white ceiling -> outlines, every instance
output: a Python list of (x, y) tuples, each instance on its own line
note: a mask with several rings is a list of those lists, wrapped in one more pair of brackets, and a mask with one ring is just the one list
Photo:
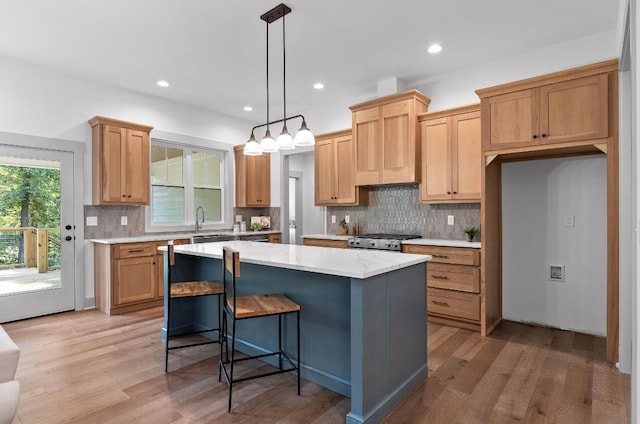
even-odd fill
[[(266, 25), (258, 16), (278, 4), (278, 0), (227, 1), (205, 0), (26, 0), (14, 1), (4, 0), (0, 8), (0, 54), (104, 83), (198, 106), (258, 123), (265, 122), (266, 87), (265, 74)], [(393, 77), (401, 78), (410, 85), (463, 68), (603, 31), (616, 29), (620, 0), (349, 0), (285, 0), (293, 12), (286, 16), (287, 67), (287, 102), (289, 115), (336, 104), (352, 104), (375, 94), (378, 81)], [(282, 19), (269, 25), (272, 120), (282, 117)], [(433, 42), (441, 43), (445, 49), (439, 55), (427, 55), (426, 48)], [(161, 89), (155, 84), (160, 79), (171, 81), (171, 88)], [(313, 90), (312, 84), (321, 80), (327, 87), (322, 91)], [(254, 112), (243, 112), (244, 105), (254, 106)]]

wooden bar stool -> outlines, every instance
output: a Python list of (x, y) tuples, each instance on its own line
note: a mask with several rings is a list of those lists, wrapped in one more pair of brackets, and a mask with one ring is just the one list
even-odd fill
[[(223, 373), (229, 388), (228, 412), (231, 412), (232, 393), (233, 383), (287, 372), (296, 371), (297, 377), (297, 394), (300, 395), (300, 306), (281, 294), (270, 294), (243, 296), (236, 296), (236, 280), (240, 275), (240, 267), (239, 252), (229, 247), (223, 247), (223, 279), (224, 293), (222, 329), (223, 333), (220, 349), (219, 376), (219, 382)], [(278, 315), (278, 351), (235, 359), (236, 327), (236, 321)], [(278, 366), (277, 370), (240, 378), (234, 378), (234, 362), (267, 357), (278, 356)], [(282, 349), (282, 315), (295, 313), (297, 325), (297, 365), (292, 361)], [(231, 320), (231, 355), (229, 355), (228, 336), (228, 320)], [(289, 367), (283, 367), (283, 360), (287, 360)], [(223, 360), (223, 350), (226, 354)]]
[[(221, 343), (222, 337), (222, 324), (221, 316), (222, 312), (221, 301), (221, 296), (224, 292), (222, 283), (214, 280), (200, 281), (172, 282), (172, 270), (175, 264), (175, 257), (173, 241), (168, 241), (168, 258), (169, 260), (167, 278), (169, 290), (164, 294), (168, 297), (166, 311), (167, 322), (166, 329), (165, 360), (165, 372), (168, 372), (168, 360), (169, 350), (180, 349), (214, 343)], [(171, 318), (172, 300), (180, 298), (191, 298), (201, 296), (210, 296), (216, 294), (218, 303), (218, 328), (212, 328), (196, 331), (192, 331), (187, 333), (171, 334)], [(218, 335), (217, 340), (208, 340), (185, 344), (181, 344), (174, 346), (170, 346), (170, 340), (185, 336), (203, 333), (217, 331)]]

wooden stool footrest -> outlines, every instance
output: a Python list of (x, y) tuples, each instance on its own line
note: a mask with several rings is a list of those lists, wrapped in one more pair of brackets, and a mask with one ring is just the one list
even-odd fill
[(192, 282), (187, 282), (171, 283), (171, 298), (202, 296), (207, 295), (216, 295), (223, 294), (223, 285), (218, 281), (194, 281)]

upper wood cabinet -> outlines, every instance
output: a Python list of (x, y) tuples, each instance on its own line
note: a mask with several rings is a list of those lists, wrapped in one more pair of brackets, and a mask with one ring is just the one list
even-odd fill
[(368, 203), (368, 189), (354, 185), (353, 155), (351, 129), (319, 135), (316, 137), (315, 154), (315, 202), (316, 206), (339, 205), (362, 205)]
[(92, 130), (93, 203), (97, 205), (149, 205), (149, 186), (150, 182), (149, 161), (150, 141), (149, 134), (152, 127), (97, 116), (89, 120)]
[(420, 136), (417, 126), (417, 115), (427, 111), (430, 99), (414, 89), (406, 92), (358, 104), (350, 107), (352, 113), (352, 119), (355, 184), (359, 186), (384, 184), (413, 183), (420, 181)]
[(483, 150), (490, 151), (561, 143), (580, 142), (605, 143), (609, 133), (608, 117), (609, 101), (609, 79), (607, 73), (592, 67), (591, 72), (596, 74), (589, 75), (589, 70), (574, 74), (560, 73), (477, 91), (482, 100), (483, 140)]
[(420, 186), (420, 201), (427, 203), (463, 203), (481, 202), (481, 170), (482, 162), (481, 139), (480, 105), (476, 104), (464, 107), (422, 114), (419, 118), (421, 137), (422, 180)]
[(236, 203), (236, 207), (270, 207), (270, 154), (264, 153), (258, 156), (247, 156), (243, 154), (244, 145), (234, 146), (235, 160)]

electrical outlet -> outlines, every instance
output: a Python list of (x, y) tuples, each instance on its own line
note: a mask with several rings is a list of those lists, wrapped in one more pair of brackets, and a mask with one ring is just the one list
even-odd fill
[(86, 219), (86, 225), (89, 226), (96, 226), (98, 225), (98, 221), (97, 216), (87, 216)]
[(454, 225), (454, 215), (448, 215), (447, 218), (447, 224), (451, 226)]
[(563, 282), (565, 281), (564, 266), (565, 265), (559, 265), (549, 264), (548, 267), (548, 274), (547, 279), (550, 281)]
[(568, 227), (575, 227), (575, 216), (565, 216), (565, 226)]
[(121, 225), (125, 226), (128, 225), (128, 217), (126, 216), (121, 216)]
[(350, 222), (350, 217), (349, 215), (345, 215), (345, 221), (348, 225)]
[(336, 223), (336, 217), (335, 215), (331, 215), (331, 221), (332, 223)]

